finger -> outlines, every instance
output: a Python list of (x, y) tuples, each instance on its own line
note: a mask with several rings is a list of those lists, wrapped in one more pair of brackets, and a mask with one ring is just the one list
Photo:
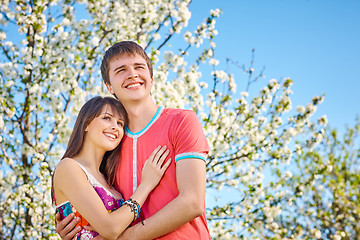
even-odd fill
[(159, 147), (156, 147), (149, 157), (148, 160), (149, 158), (152, 162), (154, 158), (157, 153), (161, 148), (161, 146), (157, 146)]
[(56, 213), (55, 217), (56, 223), (57, 226), (61, 221), (61, 217), (60, 213)]
[(62, 222), (57, 226), (56, 231), (58, 232), (62, 239), (72, 239), (81, 229), (81, 227), (79, 226), (75, 228), (76, 224), (80, 222), (80, 218), (78, 217), (74, 218), (74, 214), (73, 213), (71, 214), (62, 220)]
[(171, 150), (166, 150), (161, 156), (158, 161), (157, 164), (160, 168), (161, 168), (161, 167), (163, 164), (170, 151)]
[(152, 158), (152, 162), (154, 162), (156, 164), (159, 160), (166, 150), (167, 146), (166, 148), (166, 144), (165, 146), (161, 147), (155, 155), (153, 159)]
[(86, 225), (85, 224), (84, 229), (90, 231), (95, 231), (95, 229), (90, 225)]
[(56, 223), (57, 221), (56, 228), (56, 233), (57, 231), (60, 235), (60, 233), (70, 222), (75, 216), (75, 214), (73, 213), (69, 214), (68, 216), (61, 220), (61, 217), (59, 213), (58, 213), (54, 216), (56, 216)]
[(171, 158), (162, 166), (161, 171), (161, 173), (164, 174), (164, 173), (171, 163)]
[(79, 226), (76, 227), (69, 232), (66, 236), (67, 237), (62, 239), (76, 239), (76, 237), (77, 233), (81, 231), (82, 228)]

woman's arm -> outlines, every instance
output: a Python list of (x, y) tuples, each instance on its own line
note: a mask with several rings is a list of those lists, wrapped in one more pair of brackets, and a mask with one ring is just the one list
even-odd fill
[[(64, 159), (57, 166), (54, 177), (54, 186), (56, 191), (55, 193), (59, 192), (67, 198), (62, 200), (69, 200), (75, 208), (90, 224), (99, 234), (108, 239), (116, 239), (128, 226), (132, 221), (134, 217), (134, 213), (130, 210), (132, 209), (126, 205), (111, 213), (107, 211), (102, 201), (88, 181), (86, 175), (83, 171), (73, 159)], [(143, 170), (142, 181), (138, 188), (131, 198), (137, 201), (141, 207), (148, 195), (160, 180), (163, 174), (171, 162), (167, 161), (162, 167), (162, 165), (167, 155), (164, 148), (157, 148), (152, 154), (146, 162)]]

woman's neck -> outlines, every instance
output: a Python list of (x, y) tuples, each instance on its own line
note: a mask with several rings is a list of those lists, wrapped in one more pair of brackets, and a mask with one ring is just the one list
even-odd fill
[(74, 159), (84, 166), (93, 173), (99, 173), (100, 166), (104, 155), (105, 154), (104, 150), (99, 149), (95, 146), (89, 146), (89, 144), (85, 144), (80, 152)]

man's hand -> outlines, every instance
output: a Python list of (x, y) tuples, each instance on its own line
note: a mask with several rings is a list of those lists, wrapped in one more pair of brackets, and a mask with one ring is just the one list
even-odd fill
[(81, 230), (81, 227), (79, 226), (78, 225), (75, 229), (76, 224), (81, 220), (78, 217), (74, 219), (75, 216), (74, 213), (72, 213), (62, 220), (61, 221), (61, 217), (59, 213), (58, 212), (55, 216), (56, 222), (56, 232), (60, 235), (61, 239), (66, 240), (70, 240), (74, 238), (77, 233)]

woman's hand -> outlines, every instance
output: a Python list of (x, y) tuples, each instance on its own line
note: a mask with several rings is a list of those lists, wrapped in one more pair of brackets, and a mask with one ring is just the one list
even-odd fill
[(152, 190), (153, 189), (157, 186), (163, 175), (166, 170), (170, 164), (171, 162), (171, 157), (165, 164), (164, 162), (169, 153), (169, 150), (166, 150), (166, 146), (160, 147), (162, 146), (158, 146), (152, 153), (150, 156), (146, 161), (143, 168), (142, 173), (141, 185), (144, 185), (148, 187)]

